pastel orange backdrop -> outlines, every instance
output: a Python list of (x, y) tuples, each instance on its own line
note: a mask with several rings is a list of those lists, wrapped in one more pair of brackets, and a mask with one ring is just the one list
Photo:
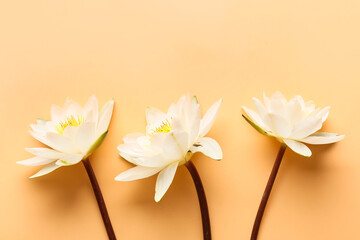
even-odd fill
[(106, 234), (87, 175), (81, 164), (61, 168), (50, 174), (36, 179), (27, 179), (40, 167), (25, 167), (14, 163), (32, 156), (23, 148), (43, 146), (28, 134), (29, 125), (39, 117), (48, 118), (51, 103), (62, 105), (67, 95), (83, 104), (93, 92), (102, 104), (114, 97), (116, 104), (108, 138), (90, 159), (102, 189), (118, 239), (201, 239), (202, 235), (200, 213), (195, 189), (190, 176), (185, 167), (180, 167), (169, 190), (159, 204), (153, 201), (156, 177), (130, 182), (114, 182), (114, 176), (133, 166), (119, 157), (116, 148), (127, 133), (145, 131), (145, 106), (152, 105), (164, 110), (186, 92), (197, 95), (204, 112), (217, 99), (224, 98), (218, 117), (209, 134), (221, 144), (225, 158), (218, 162), (198, 154), (193, 158), (202, 178), (209, 204), (214, 239), (249, 239), (252, 226), (259, 202), (279, 146), (275, 140), (260, 135), (241, 118), (241, 105), (252, 106), (251, 97), (280, 90), (289, 98), (298, 93), (322, 107), (331, 105), (331, 113), (323, 129), (347, 135), (342, 142), (328, 146), (312, 146), (313, 156), (307, 159), (287, 150), (265, 214), (258, 239), (295, 240), (317, 240), (360, 239), (359, 217), (360, 213), (360, 153), (358, 133), (359, 110), (360, 0), (303, 1), (229, 0), (207, 1), (140, 0), (70, 1), (13, 0), (0, 2), (0, 130), (1, 134), (0, 147), (0, 239), (22, 240), (27, 239), (106, 239)]

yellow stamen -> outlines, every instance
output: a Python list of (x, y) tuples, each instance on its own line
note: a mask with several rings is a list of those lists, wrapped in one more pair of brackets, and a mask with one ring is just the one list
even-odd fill
[(84, 117), (80, 116), (76, 116), (70, 115), (72, 116), (68, 116), (65, 120), (59, 122), (55, 127), (57, 131), (60, 135), (62, 135), (67, 126), (72, 126), (77, 127), (85, 121)]
[(171, 126), (170, 122), (168, 120), (164, 120), (166, 121), (163, 121), (161, 125), (153, 130), (149, 135), (149, 137), (151, 137), (156, 133), (166, 133), (170, 132), (172, 127)]

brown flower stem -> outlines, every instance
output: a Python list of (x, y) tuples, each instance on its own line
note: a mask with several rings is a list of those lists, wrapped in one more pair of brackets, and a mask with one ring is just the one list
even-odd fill
[(82, 162), (86, 170), (88, 175), (98, 204), (101, 214), (107, 233), (109, 240), (116, 240), (116, 237), (114, 232), (104, 200), (102, 195), (101, 190), (96, 178), (95, 174), (88, 158), (84, 159)]
[(277, 155), (276, 159), (265, 189), (256, 217), (253, 227), (251, 238), (251, 240), (256, 240), (257, 238), (261, 222), (267, 202), (269, 198), (273, 185), (283, 157), (286, 149), (286, 145), (282, 144)]
[(202, 183), (199, 174), (196, 169), (195, 165), (190, 161), (187, 161), (185, 165), (190, 173), (191, 175), (196, 188), (200, 207), (202, 220), (203, 232), (203, 239), (206, 240), (211, 240), (211, 231), (209, 214), (207, 202), (206, 197)]

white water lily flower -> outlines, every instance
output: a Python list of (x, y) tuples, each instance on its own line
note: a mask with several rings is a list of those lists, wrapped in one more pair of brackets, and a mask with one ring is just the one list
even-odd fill
[(302, 97), (298, 95), (287, 101), (285, 97), (280, 92), (276, 92), (270, 99), (264, 94), (264, 105), (256, 98), (252, 98), (257, 111), (254, 111), (243, 106), (243, 109), (249, 118), (245, 116), (243, 117), (261, 134), (274, 137), (297, 153), (306, 157), (311, 157), (311, 150), (303, 143), (312, 144), (327, 144), (336, 142), (341, 140), (345, 137), (334, 133), (316, 132), (321, 129), (323, 122), (328, 118), (330, 107), (321, 108), (316, 108), (312, 101), (305, 102)]
[(25, 160), (16, 162), (20, 164), (30, 166), (46, 165), (37, 173), (29, 178), (38, 177), (49, 173), (60, 167), (72, 165), (77, 163), (86, 158), (102, 143), (108, 132), (108, 128), (111, 118), (113, 109), (114, 101), (111, 100), (105, 104), (100, 113), (98, 110), (98, 100), (93, 94), (83, 108), (76, 102), (68, 98), (65, 103), (63, 108), (56, 105), (51, 106), (51, 121), (38, 120), (36, 124), (31, 124), (31, 129), (30, 134), (39, 141), (51, 148), (26, 148), (27, 151), (35, 155), (35, 157)]
[(137, 166), (126, 171), (117, 176), (114, 180), (123, 181), (129, 181), (148, 177), (158, 173), (155, 192), (155, 201), (160, 201), (172, 182), (176, 171), (179, 166), (187, 162), (195, 152), (201, 152), (211, 158), (218, 160), (222, 159), (222, 152), (218, 143), (210, 137), (204, 137), (210, 129), (214, 122), (218, 112), (221, 103), (221, 99), (214, 103), (201, 120), (201, 115), (200, 106), (197, 101), (196, 97), (191, 98), (189, 94), (181, 97), (177, 104), (172, 104), (166, 113), (152, 107), (146, 108), (146, 117), (147, 123), (146, 130), (146, 134), (136, 133), (125, 136), (124, 143), (118, 147), (119, 153), (123, 158)]

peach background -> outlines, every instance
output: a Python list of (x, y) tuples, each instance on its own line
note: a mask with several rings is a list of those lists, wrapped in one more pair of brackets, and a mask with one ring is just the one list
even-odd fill
[(252, 106), (251, 97), (280, 90), (289, 98), (298, 93), (316, 102), (317, 106), (332, 105), (331, 114), (324, 127), (327, 131), (347, 134), (345, 140), (335, 145), (311, 147), (314, 155), (308, 159), (287, 151), (271, 196), (258, 239), (292, 240), (315, 239), (360, 239), (359, 217), (360, 213), (360, 151), (358, 133), (359, 110), (360, 0), (335, 1), (241, 0), (198, 1), (146, 0), (117, 1), (113, 0), (61, 1), (15, 0), (0, 2), (0, 105), (1, 157), (0, 180), (0, 239), (106, 239), (106, 235), (87, 175), (81, 164), (61, 168), (53, 173), (37, 179), (27, 179), (40, 167), (25, 167), (14, 163), (32, 156), (23, 148), (42, 146), (28, 134), (29, 126), (38, 117), (48, 118), (51, 103), (62, 105), (68, 95), (83, 104), (92, 93), (96, 94), (101, 104), (113, 97), (117, 100), (108, 138), (90, 159), (103, 191), (118, 239), (202, 239), (201, 223), (195, 188), (185, 167), (180, 167), (168, 192), (160, 203), (153, 202), (155, 177), (132, 182), (114, 182), (113, 177), (132, 166), (118, 156), (116, 148), (125, 134), (145, 130), (144, 110), (148, 104), (164, 110), (186, 92), (197, 95), (204, 111), (222, 96), (223, 102), (218, 118), (209, 134), (221, 144), (224, 154), (224, 160), (219, 163), (198, 154), (193, 158), (203, 180), (210, 208), (214, 239), (248, 239), (259, 202), (279, 146), (276, 141), (258, 134), (241, 117), (240, 105)]

